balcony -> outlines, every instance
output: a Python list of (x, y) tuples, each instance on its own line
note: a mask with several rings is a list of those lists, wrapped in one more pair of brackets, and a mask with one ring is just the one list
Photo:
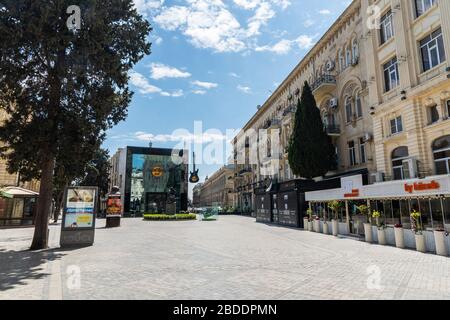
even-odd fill
[(311, 88), (313, 92), (313, 94), (317, 94), (320, 95), (326, 93), (328, 93), (336, 88), (336, 77), (332, 75), (323, 75), (317, 79), (312, 85)]
[(324, 126), (326, 133), (331, 136), (340, 136), (341, 134), (341, 130), (339, 125), (335, 125), (336, 124), (332, 125), (328, 125)]

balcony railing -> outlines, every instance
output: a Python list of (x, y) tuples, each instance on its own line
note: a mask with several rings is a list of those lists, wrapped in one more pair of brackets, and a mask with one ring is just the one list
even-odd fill
[(339, 135), (341, 134), (341, 130), (339, 125), (335, 125), (335, 124), (333, 125), (326, 125), (324, 126), (325, 130), (326, 131), (328, 135)]
[(335, 86), (336, 84), (336, 77), (332, 75), (323, 75), (317, 79), (313, 84), (311, 88), (313, 92), (319, 89), (324, 86), (330, 86), (328, 85)]

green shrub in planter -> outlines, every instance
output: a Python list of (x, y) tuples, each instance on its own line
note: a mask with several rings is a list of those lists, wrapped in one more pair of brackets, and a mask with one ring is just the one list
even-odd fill
[(177, 214), (173, 215), (165, 214), (144, 214), (144, 220), (153, 221), (165, 221), (186, 220), (196, 220), (197, 216), (194, 214)]

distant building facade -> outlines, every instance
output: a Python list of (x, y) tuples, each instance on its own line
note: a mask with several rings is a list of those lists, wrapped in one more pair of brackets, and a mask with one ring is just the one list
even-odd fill
[(224, 209), (227, 208), (227, 209), (234, 208), (235, 201), (234, 186), (234, 165), (228, 165), (223, 167), (216, 172), (206, 180), (200, 187), (197, 191), (199, 194), (199, 201), (200, 207), (220, 207)]

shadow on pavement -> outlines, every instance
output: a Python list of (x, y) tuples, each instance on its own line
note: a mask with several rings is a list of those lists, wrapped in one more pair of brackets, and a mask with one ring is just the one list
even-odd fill
[(8, 290), (21, 285), (26, 285), (28, 280), (39, 280), (50, 275), (44, 271), (47, 265), (47, 262), (60, 259), (65, 255), (54, 251), (62, 251), (59, 249), (53, 249), (36, 252), (25, 250), (27, 251), (8, 251), (0, 248), (0, 292)]

